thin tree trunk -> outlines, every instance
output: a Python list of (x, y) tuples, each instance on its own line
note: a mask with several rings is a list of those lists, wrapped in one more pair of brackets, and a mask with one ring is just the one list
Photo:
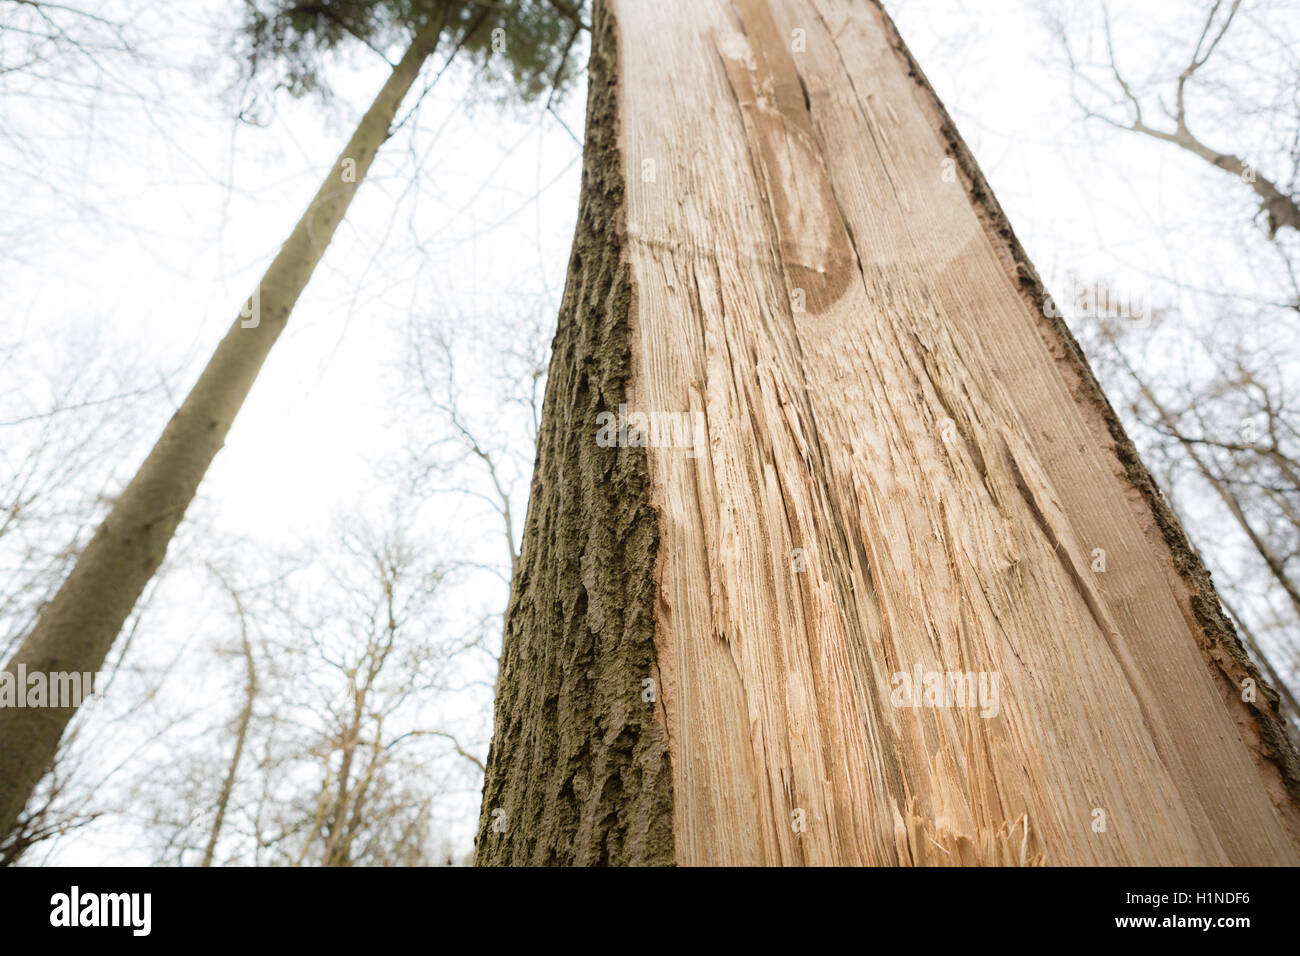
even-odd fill
[(241, 646), (246, 665), (245, 703), (238, 717), (234, 749), (219, 793), (213, 825), (201, 863), (202, 867), (211, 867), (229, 803), (238, 777), (238, 772), (258, 692), (257, 670), (249, 637), (245, 609), (238, 592), (222, 579), (235, 603), (241, 626)]
[[(1241, 699), (1241, 680), (1260, 677), (1225, 618), (1207, 574), (1140, 461), (1065, 326), (1044, 311), (1045, 291), (954, 127), (879, 5), (843, 0), (607, 0), (595, 12), (583, 197), (550, 375), (522, 556), (513, 586), (476, 852), (477, 863), (892, 864), (1100, 864), (1295, 863), (1300, 767), (1274, 712)], [(606, 427), (623, 403), (630, 429)]]
[[(418, 34), (369, 108), (308, 208), (264, 275), (249, 303), (217, 348), (198, 381), (79, 558), (71, 574), (41, 614), (36, 625), (5, 669), (14, 674), (23, 665), (28, 673), (97, 672), (138, 597), (164, 558), (166, 548), (270, 351), (381, 146), (400, 105), (439, 39), (442, 23), (437, 20)], [(9, 832), (41, 776), (47, 771), (74, 708), (0, 708), (0, 834)]]
[(351, 772), (356, 749), (360, 741), (360, 730), (365, 698), (369, 688), (369, 682), (364, 689), (353, 686), (353, 713), (351, 722), (340, 739), (341, 761), (336, 780), (336, 790), (332, 808), (328, 817), (329, 825), (323, 853), (323, 865), (328, 866), (346, 865), (346, 853), (339, 852), (347, 819), (352, 790)]

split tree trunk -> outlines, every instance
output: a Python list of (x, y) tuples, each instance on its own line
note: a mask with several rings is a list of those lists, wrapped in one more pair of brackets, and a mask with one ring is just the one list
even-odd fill
[[(853, 0), (610, 0), (595, 11), (582, 207), (555, 346), (521, 562), (513, 585), (476, 854), (479, 864), (620, 863), (749, 864), (1248, 864), (1297, 862), (1300, 769), (1276, 716), (1276, 701), (1242, 651), (1204, 570), (1118, 423), (1066, 327), (1048, 316), (1043, 288), (950, 120), (879, 6)], [(629, 411), (702, 415), (708, 435), (695, 447), (602, 447), (598, 414)], [(899, 706), (900, 673), (967, 672), (998, 679), (993, 707)]]
[[(388, 132), (400, 105), (439, 40), (441, 21), (424, 29), (412, 42), (359, 124), (307, 210), (261, 280), (254, 295), (217, 348), (198, 381), (79, 558), (71, 574), (39, 616), (38, 623), (5, 668), (12, 674), (24, 665), (27, 673), (97, 672), (144, 588), (160, 565), (172, 537), (300, 295), (314, 271)], [(0, 708), (0, 836), (9, 832), (41, 777), (47, 772), (74, 708)]]

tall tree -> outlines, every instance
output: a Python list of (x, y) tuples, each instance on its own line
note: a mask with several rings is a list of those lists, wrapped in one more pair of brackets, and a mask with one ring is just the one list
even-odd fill
[(545, 400), (532, 493), (507, 624), (476, 853), (479, 864), (617, 863), (1054, 864), (1296, 863), (1300, 829), (1300, 764), (1197, 556), (1136, 453), (953, 124), (880, 6), (844, 0), (606, 0), (594, 12), (583, 195)]
[[(297, 94), (322, 89), (321, 56), (352, 38), (375, 46), (404, 33), (410, 41), (317, 192), (188, 395), (79, 558), (75, 567), (5, 668), (8, 675), (97, 672), (141, 592), (163, 560), (167, 546), (273, 346), (393, 124), (400, 105), (445, 33), (455, 38), (456, 50), (479, 57), (488, 76), (505, 81), (511, 91), (527, 99), (562, 81), (567, 52), (582, 21), (567, 4), (537, 0), (489, 4), (465, 0), (412, 0), (384, 3), (339, 1), (249, 3), (246, 30), (249, 67), (255, 71), (274, 63), (283, 72), (282, 83)], [(0, 708), (0, 835), (10, 831), (41, 776), (48, 770), (74, 707)]]

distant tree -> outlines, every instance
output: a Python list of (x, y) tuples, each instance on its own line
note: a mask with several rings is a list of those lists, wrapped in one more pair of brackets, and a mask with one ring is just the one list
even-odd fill
[[(446, 37), (453, 43), (445, 61), (462, 54), (478, 62), (486, 79), (510, 96), (526, 99), (568, 83), (567, 52), (583, 23), (578, 12), (559, 0), (480, 3), (473, 0), (407, 0), (382, 3), (249, 1), (241, 44), (250, 79), (272, 76), (272, 85), (298, 94), (323, 90), (326, 55), (354, 40), (381, 51), (400, 41), (405, 49), (303, 215), (256, 287), (189, 394), (76, 562), (75, 566), (6, 667), (10, 672), (98, 671), (131, 609), (164, 557), (166, 549), (276, 340), (396, 119), (399, 108), (426, 63)], [(74, 708), (0, 709), (0, 836), (9, 832), (54, 755)]]
[(482, 760), (440, 717), (464, 680), (464, 657), (477, 651), (487, 631), (453, 624), (444, 606), (457, 563), (443, 559), (427, 536), (413, 529), (413, 515), (396, 510), (383, 517), (356, 514), (302, 557), (273, 556), (237, 571), (211, 566), (220, 594), (233, 613), (234, 635), (218, 648), (220, 656), (237, 662), (231, 705), (218, 735), (205, 720), (165, 757), (166, 765), (138, 766), (133, 801), (159, 863), (204, 865), (428, 865), (442, 862), (447, 846), (438, 825), (437, 802), (446, 789), (477, 789)]
[[(1095, 6), (1049, 4), (1049, 17), (1071, 69), (1076, 101), (1088, 117), (1176, 147), (1237, 178), (1244, 189), (1253, 190), (1270, 239), (1283, 229), (1300, 230), (1297, 184), (1300, 180), (1300, 142), (1295, 137), (1300, 105), (1293, 93), (1300, 78), (1300, 63), (1293, 54), (1298, 30), (1293, 10), (1253, 10), (1241, 0), (1217, 0), (1189, 7), (1196, 19), (1182, 44), (1162, 41), (1160, 55), (1153, 61), (1137, 63), (1118, 44), (1108, 4), (1102, 0)], [(1199, 122), (1208, 125), (1227, 115), (1236, 120), (1236, 143), (1219, 144), (1197, 132)], [(1285, 72), (1266, 76), (1255, 66), (1261, 50), (1283, 55), (1268, 57), (1268, 62), (1285, 64)], [(1099, 13), (1099, 29), (1090, 34), (1073, 22), (1079, 13)], [(1264, 123), (1266, 135), (1257, 139), (1242, 118)]]

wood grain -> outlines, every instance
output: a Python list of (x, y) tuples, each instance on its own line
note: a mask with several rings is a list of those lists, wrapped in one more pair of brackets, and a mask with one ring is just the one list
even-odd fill
[[(630, 406), (649, 412), (703, 412), (708, 442), (694, 457), (681, 448), (648, 448), (651, 495), (660, 516), (655, 635), (672, 772), (675, 858), (685, 864), (1244, 864), (1298, 862), (1281, 788), (1266, 778), (1212, 678), (1178, 576), (1089, 399), (1062, 370), (1055, 334), (1023, 296), (963, 176), (954, 176), (932, 101), (911, 76), (877, 7), (850, 0), (616, 0), (622, 74), (619, 97), (626, 182), (626, 250), (632, 277)], [(913, 670), (998, 674), (999, 710), (992, 718), (971, 707), (895, 707), (892, 675)]]

